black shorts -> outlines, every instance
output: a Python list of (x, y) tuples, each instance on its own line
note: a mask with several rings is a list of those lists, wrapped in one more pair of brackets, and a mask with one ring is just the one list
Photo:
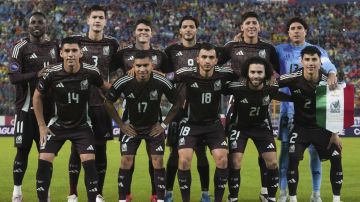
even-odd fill
[(211, 150), (218, 149), (222, 148), (227, 149), (227, 142), (224, 129), (220, 122), (220, 121), (210, 125), (198, 125), (186, 124), (182, 127), (179, 135), (178, 148), (178, 149), (191, 148), (193, 149), (198, 146), (202, 144), (206, 144), (210, 149)]
[(289, 141), (289, 156), (297, 158), (301, 160), (303, 159), (303, 154), (305, 150), (310, 144), (314, 145), (314, 146), (318, 153), (321, 160), (328, 160), (332, 156), (341, 155), (341, 151), (334, 145), (331, 145), (330, 149), (327, 149), (332, 133), (323, 128), (318, 127), (314, 128), (306, 128), (295, 124), (294, 128), (290, 134)]
[(235, 127), (234, 126), (231, 130), (230, 128), (229, 141), (229, 153), (244, 153), (247, 144), (248, 138), (252, 139), (260, 155), (261, 154), (267, 152), (276, 152), (276, 145), (272, 131), (267, 127), (265, 125), (263, 126), (259, 126), (253, 127), (246, 129), (239, 129)]
[(47, 141), (45, 147), (41, 148), (39, 152), (42, 153), (52, 153), (57, 154), (65, 142), (66, 140), (70, 140), (75, 147), (79, 155), (80, 154), (84, 154), (93, 153), (95, 152), (94, 141), (94, 136), (90, 126), (86, 127), (67, 129), (61, 129), (50, 125), (49, 129), (50, 129), (52, 133), (47, 136)]
[(150, 129), (145, 129), (147, 130), (140, 130), (142, 131), (136, 130), (136, 131), (138, 135), (134, 136), (123, 135), (121, 138), (120, 142), (120, 149), (121, 155), (136, 155), (137, 150), (141, 143), (141, 140), (144, 139), (146, 143), (147, 150), (150, 155), (164, 155), (165, 145), (165, 134), (161, 134), (155, 137), (153, 137), (149, 135), (150, 131)]
[[(30, 112), (26, 112), (21, 110), (15, 115), (14, 136), (14, 146), (20, 148), (25, 148), (30, 149), (32, 145), (33, 141), (35, 141), (38, 151), (39, 149), (39, 130), (35, 114), (34, 114), (33, 110), (30, 110)], [(44, 117), (47, 121), (46, 117)]]
[(106, 140), (112, 140), (113, 138), (112, 125), (112, 121), (106, 110), (103, 106), (93, 106), (89, 108), (89, 116), (91, 120), (92, 127), (95, 139), (95, 143), (98, 144), (105, 143)]
[(169, 125), (167, 135), (167, 141), (166, 145), (170, 147), (177, 147), (177, 145), (179, 137), (179, 133), (182, 126), (186, 123), (187, 119), (188, 118), (183, 118), (184, 114), (185, 113), (181, 110), (176, 116), (173, 120)]

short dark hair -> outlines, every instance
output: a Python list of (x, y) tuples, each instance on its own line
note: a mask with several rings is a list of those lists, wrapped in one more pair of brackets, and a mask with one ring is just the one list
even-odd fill
[(256, 18), (259, 22), (259, 16), (257, 15), (258, 14), (252, 11), (251, 11), (249, 12), (244, 13), (241, 17), (241, 20), (240, 25), (244, 23), (244, 21), (248, 18), (252, 17)]
[(105, 7), (98, 5), (93, 5), (88, 9), (87, 16), (90, 16), (93, 11), (103, 11), (106, 18), (106, 16), (107, 12), (105, 8)]
[(209, 51), (214, 49), (216, 52), (216, 56), (218, 56), (218, 55), (217, 51), (218, 53), (216, 46), (213, 45), (213, 44), (206, 42), (204, 42), (200, 44), (200, 48), (199, 50), (205, 49), (203, 50)]
[(241, 72), (242, 76), (248, 79), (249, 79), (248, 75), (249, 69), (251, 64), (260, 64), (264, 66), (265, 74), (265, 80), (269, 80), (273, 74), (273, 68), (271, 63), (265, 59), (261, 57), (257, 56), (253, 57), (252, 57), (244, 61), (244, 63), (241, 67)]
[(136, 21), (134, 28), (135, 31), (136, 29), (136, 27), (140, 24), (145, 24), (145, 25), (150, 27), (152, 29), (151, 21), (150, 21), (146, 19), (140, 19)]
[(137, 59), (142, 59), (149, 58), (151, 61), (151, 55), (149, 50), (141, 50), (137, 51), (134, 55), (134, 60)]
[(78, 44), (78, 45), (81, 49), (81, 44), (80, 40), (79, 40), (74, 37), (65, 37), (65, 38), (61, 40), (61, 48), (63, 48), (65, 44)]
[(195, 18), (191, 16), (187, 15), (188, 16), (184, 16), (180, 21), (179, 24), (179, 28), (183, 27), (182, 26), (183, 21), (188, 20), (190, 20), (194, 22), (197, 29), (199, 25), (199, 21)]
[(36, 12), (32, 12), (30, 15), (29, 19), (34, 16), (40, 16), (44, 18), (46, 21), (47, 19), (44, 13), (39, 11), (34, 11)]
[(289, 31), (291, 24), (296, 22), (302, 24), (302, 25), (307, 31), (308, 27), (308, 26), (304, 19), (300, 17), (294, 17), (292, 18), (288, 21), (286, 27), (287, 25), (287, 31)]
[(316, 54), (320, 57), (318, 58), (321, 58), (321, 52), (317, 47), (313, 46), (307, 46), (303, 49), (302, 49), (301, 53), (301, 57), (302, 59), (305, 54), (312, 55)]

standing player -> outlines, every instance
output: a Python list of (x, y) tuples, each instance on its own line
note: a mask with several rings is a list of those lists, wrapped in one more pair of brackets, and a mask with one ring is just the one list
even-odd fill
[[(154, 169), (154, 180), (158, 202), (164, 201), (165, 193), (165, 169), (163, 166), (163, 157), (165, 146), (165, 138), (164, 131), (175, 113), (169, 113), (164, 121), (161, 122), (160, 104), (163, 93), (171, 103), (175, 103), (175, 92), (171, 82), (161, 75), (152, 72), (153, 66), (150, 50), (135, 53), (133, 67), (135, 77), (125, 76), (116, 80), (106, 97), (106, 107), (110, 115), (118, 124), (121, 130), (124, 134), (121, 138), (121, 166), (119, 170), (118, 182), (119, 198), (119, 202), (125, 202), (127, 193), (130, 188), (131, 173), (131, 169), (136, 152), (140, 144), (142, 139), (145, 139), (147, 150), (152, 162)], [(119, 117), (113, 103), (122, 95), (127, 99), (127, 103), (126, 107), (129, 114), (129, 123), (124, 123)], [(175, 110), (177, 105), (173, 105)]]
[(179, 159), (178, 176), (179, 185), (183, 202), (190, 202), (191, 173), (190, 171), (194, 148), (201, 144), (205, 143), (210, 149), (216, 165), (214, 177), (215, 197), (215, 202), (221, 202), (222, 200), (228, 176), (227, 161), (228, 150), (227, 152), (227, 143), (225, 133), (220, 121), (219, 116), (221, 94), (225, 82), (237, 78), (231, 68), (215, 66), (218, 61), (216, 51), (214, 46), (207, 43), (203, 43), (197, 57), (197, 66), (193, 67), (184, 67), (177, 70), (174, 78), (175, 82), (184, 83), (186, 94), (185, 98), (189, 105), (189, 120), (182, 127), (179, 135), (178, 146)]
[[(85, 35), (73, 36), (81, 42), (83, 55), (82, 60), (84, 62), (92, 65), (98, 68), (104, 81), (109, 82), (109, 76), (114, 64), (114, 56), (119, 46), (117, 40), (111, 37), (104, 35), (104, 28), (106, 24), (106, 11), (102, 6), (94, 5), (89, 10), (87, 16), (87, 23), (89, 27), (89, 32)], [(91, 120), (95, 138), (95, 145), (96, 167), (99, 179), (98, 186), (98, 192), (102, 195), (107, 166), (106, 141), (113, 138), (112, 129), (112, 124), (111, 120), (103, 106), (103, 92), (95, 86), (90, 86), (91, 90), (89, 104), (89, 116)], [(68, 198), (68, 202), (77, 202), (77, 187), (81, 166), (79, 156), (73, 144), (69, 161), (70, 192)]]
[[(247, 12), (242, 15), (242, 20), (240, 26), (242, 38), (241, 41), (234, 41), (227, 43), (224, 47), (225, 51), (222, 57), (223, 63), (231, 59), (231, 67), (239, 76), (240, 74), (241, 67), (245, 60), (251, 57), (258, 56), (264, 58), (271, 63), (275, 71), (278, 72), (279, 64), (278, 58), (275, 47), (269, 43), (264, 41), (259, 37), (260, 27), (259, 19), (258, 15), (254, 12)], [(259, 154), (258, 160), (260, 169), (262, 189), (261, 187), (260, 197), (261, 201), (266, 201), (267, 195), (267, 185), (266, 181), (267, 177), (266, 171), (267, 171), (266, 165), (264, 159), (263, 160)], [(238, 171), (231, 169), (229, 171), (229, 180), (231, 180), (232, 176), (237, 176), (239, 175)], [(236, 115), (236, 104), (232, 112), (230, 111), (227, 116), (228, 118), (232, 113)], [(233, 196), (238, 195), (238, 193), (229, 193)], [(233, 189), (228, 189), (231, 191)]]
[[(301, 58), (300, 51), (311, 44), (305, 42), (305, 39), (308, 27), (306, 23), (302, 18), (294, 17), (287, 22), (287, 29), (290, 40), (290, 44), (281, 44), (276, 47), (279, 56), (280, 64), (280, 75), (293, 73), (301, 68)], [(281, 153), (279, 161), (280, 167), (280, 191), (279, 202), (285, 202), (287, 198), (286, 188), (287, 186), (287, 179), (286, 177), (288, 165), (289, 137), (289, 132), (293, 126), (293, 118), (294, 112), (293, 103), (287, 102), (281, 102), (280, 110), (279, 138), (281, 141)], [(320, 194), (321, 178), (321, 163), (318, 155), (313, 145), (309, 145), (310, 161), (310, 165), (312, 173), (312, 178), (313, 190), (310, 201), (313, 202), (321, 202)], [(316, 46), (321, 52), (321, 60), (322, 66), (329, 74), (328, 84), (331, 86), (337, 83), (336, 72), (336, 68), (331, 62), (325, 50), (317, 46)], [(289, 93), (289, 89), (286, 88), (281, 90), (284, 92)]]
[[(9, 77), (12, 84), (16, 85), (16, 99), (15, 103), (16, 107), (15, 135), (15, 146), (17, 147), (17, 151), (14, 162), (13, 171), (14, 187), (12, 199), (13, 202), (22, 201), (22, 194), (21, 187), (24, 175), (27, 168), (28, 158), (29, 153), (34, 139), (38, 150), (39, 150), (39, 131), (36, 125), (36, 118), (33, 110), (31, 98), (36, 87), (36, 83), (38, 76), (42, 73), (41, 69), (46, 67), (50, 64), (56, 63), (59, 57), (58, 54), (58, 45), (56, 42), (50, 41), (46, 38), (46, 31), (47, 23), (45, 15), (40, 12), (35, 12), (30, 15), (28, 28), (29, 36), (30, 37), (22, 39), (13, 47), (9, 67)], [(51, 116), (52, 106), (48, 101), (44, 109), (45, 121), (47, 122)]]
[[(144, 19), (140, 19), (135, 22), (134, 31), (135, 43), (117, 52), (116, 57), (116, 67), (121, 69), (125, 73), (129, 73), (132, 77), (134, 73), (133, 64), (134, 58), (137, 53), (142, 51), (147, 50), (151, 56), (152, 62), (154, 66), (154, 70), (166, 73), (169, 72), (167, 62), (167, 58), (164, 52), (153, 48), (151, 45), (151, 40), (153, 32), (151, 22)], [(152, 162), (149, 156), (149, 174), (151, 178), (152, 190), (151, 201), (156, 201), (156, 190), (154, 182), (154, 176), (153, 174), (154, 170)], [(130, 186), (129, 192), (127, 197), (130, 202), (132, 198), (131, 193), (131, 182), (135, 164), (134, 163), (131, 169)], [(128, 112), (124, 111), (123, 120), (127, 120), (127, 116)]]
[[(97, 197), (97, 190), (98, 178), (95, 165), (95, 159), (91, 123), (88, 122), (88, 104), (90, 93), (90, 86), (94, 85), (103, 89), (110, 86), (109, 82), (105, 84), (97, 68), (85, 63), (79, 63), (82, 56), (80, 42), (74, 38), (64, 38), (61, 43), (60, 56), (63, 58), (63, 62), (53, 66), (41, 77), (39, 81), (33, 97), (34, 110), (39, 128), (40, 134), (40, 151), (38, 163), (38, 168), (36, 176), (36, 186), (39, 202), (46, 202), (51, 180), (52, 163), (56, 155), (66, 140), (71, 140), (80, 156), (81, 161), (85, 171), (85, 183), (88, 197), (88, 201), (103, 201), (101, 196)], [(49, 92), (50, 90), (55, 100), (55, 113), (47, 126), (44, 120), (42, 96)]]
[(267, 179), (268, 201), (276, 201), (276, 193), (278, 185), (278, 169), (276, 151), (276, 146), (273, 134), (268, 119), (268, 109), (269, 105), (274, 98), (278, 99), (278, 87), (277, 83), (271, 84), (270, 80), (273, 73), (270, 63), (266, 60), (258, 56), (250, 58), (244, 62), (241, 70), (243, 79), (239, 81), (230, 83), (227, 90), (229, 94), (233, 94), (237, 112), (234, 116), (235, 120), (235, 125), (229, 129), (229, 141), (230, 163), (231, 169), (235, 170), (237, 175), (231, 176), (229, 183), (230, 193), (237, 193), (233, 195), (230, 194), (228, 201), (233, 202), (238, 201), (238, 195), (240, 184), (240, 170), (244, 152), (248, 139), (251, 138), (255, 144), (261, 157), (265, 160), (267, 171)]
[[(183, 67), (196, 67), (196, 58), (201, 47), (201, 44), (196, 42), (196, 37), (198, 25), (198, 21), (194, 18), (190, 16), (186, 16), (181, 19), (179, 25), (180, 43), (171, 45), (164, 50), (169, 59), (169, 65), (172, 69), (173, 72)], [(180, 121), (184, 118), (185, 113), (182, 108), (176, 117), (176, 119), (171, 124), (169, 128), (167, 144), (171, 149), (166, 169), (166, 195), (165, 202), (173, 202), (172, 192), (178, 165), (179, 158), (177, 149), (178, 135), (180, 126), (179, 125)], [(200, 202), (210, 202), (209, 192), (209, 165), (206, 153), (206, 148), (204, 144), (201, 144), (194, 149), (197, 156), (197, 167), (200, 177), (202, 195)], [(181, 85), (177, 88), (181, 89)]]
[(340, 192), (343, 180), (343, 175), (341, 161), (341, 142), (337, 134), (332, 133), (323, 128), (320, 128), (316, 123), (316, 92), (315, 94), (316, 86), (322, 81), (327, 82), (327, 74), (321, 68), (321, 58), (322, 56), (320, 50), (314, 46), (307, 46), (301, 50), (301, 59), (302, 69), (296, 71), (290, 74), (285, 74), (280, 77), (279, 86), (282, 87), (289, 87), (294, 105), (294, 127), (290, 133), (289, 142), (289, 165), (287, 173), (288, 185), (290, 198), (290, 202), (296, 202), (297, 200), (296, 194), (299, 177), (298, 167), (299, 161), (303, 159), (303, 155), (304, 151), (310, 144), (314, 145), (317, 152), (322, 160), (330, 159), (331, 166), (330, 175), (330, 181), (332, 186), (333, 196), (333, 202), (340, 202)]

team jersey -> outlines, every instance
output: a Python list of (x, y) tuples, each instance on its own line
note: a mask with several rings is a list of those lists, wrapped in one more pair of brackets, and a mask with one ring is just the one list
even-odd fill
[(303, 73), (303, 69), (298, 70), (293, 73), (281, 75), (279, 82), (279, 87), (288, 87), (290, 91), (291, 95), (291, 99), (294, 104), (294, 124), (300, 125), (304, 127), (316, 127), (316, 91), (315, 93), (316, 87), (321, 81), (326, 82), (327, 80), (327, 74), (323, 70), (319, 70), (319, 80), (316, 84), (312, 84), (304, 78)]
[(248, 44), (243, 41), (238, 42), (232, 41), (226, 44), (223, 51), (221, 55), (221, 63), (225, 63), (226, 61), (231, 60), (231, 68), (240, 76), (241, 67), (244, 63), (244, 61), (252, 57), (257, 56), (264, 58), (272, 64), (274, 70), (279, 73), (279, 62), (275, 47), (269, 43), (268, 43), (261, 39), (259, 39), (258, 43), (254, 44)]
[[(22, 110), (27, 112), (30, 109), (32, 109), (32, 98), (36, 85), (37, 79), (37, 72), (51, 64), (56, 64), (59, 60), (59, 47), (57, 41), (47, 41), (44, 43), (32, 43), (29, 38), (24, 38), (16, 43), (11, 52), (11, 56), (9, 66), (9, 77), (12, 84), (15, 84), (16, 92), (16, 98), (15, 103), (16, 111)], [(43, 109), (46, 114), (47, 107)]]
[[(276, 50), (278, 54), (279, 58), (280, 70), (280, 75), (293, 73), (294, 72), (302, 68), (301, 61), (301, 51), (307, 46), (316, 46), (321, 52), (321, 58), (322, 68), (326, 70), (327, 73), (333, 72), (336, 73), (337, 71), (335, 66), (331, 62), (326, 51), (320, 47), (309, 43), (305, 42), (305, 44), (301, 46), (296, 46), (289, 44), (281, 44), (276, 46)], [(294, 112), (294, 107), (292, 102), (281, 102), (280, 108), (280, 112), (282, 113), (286, 113), (293, 114)], [(281, 91), (286, 93), (290, 92), (288, 88), (282, 88)]]
[[(89, 64), (98, 68), (102, 77), (105, 81), (109, 82), (110, 78), (110, 74), (115, 68), (116, 70), (114, 59), (115, 59), (115, 55), (119, 47), (118, 42), (115, 38), (108, 36), (104, 35), (102, 39), (98, 41), (91, 40), (86, 33), (82, 35), (75, 35), (73, 36), (81, 42), (81, 47), (83, 54), (83, 56), (80, 61)], [(91, 85), (91, 91), (90, 95), (89, 106), (99, 106), (103, 105), (103, 100), (102, 96), (105, 93)]]
[(219, 116), (221, 96), (225, 83), (229, 81), (235, 80), (237, 77), (233, 70), (229, 67), (225, 67), (215, 66), (213, 75), (209, 78), (205, 78), (201, 76), (199, 72), (198, 67), (183, 67), (176, 71), (174, 79), (174, 82), (184, 83), (186, 90), (186, 100), (189, 106), (189, 119), (188, 123), (197, 124), (205, 124), (212, 123), (219, 120)]
[[(116, 58), (115, 60), (116, 64), (116, 68), (121, 68), (124, 73), (125, 73), (131, 69), (132, 69), (133, 64), (134, 60), (134, 57), (138, 51), (143, 51), (136, 48), (135, 45), (130, 45), (128, 47), (118, 51), (116, 54)], [(167, 57), (164, 52), (161, 51), (150, 47), (150, 51), (152, 62), (155, 66), (154, 69), (165, 73), (169, 72), (168, 62)]]
[(151, 126), (157, 122), (161, 119), (160, 106), (161, 98), (163, 94), (166, 96), (170, 103), (174, 103), (176, 98), (174, 88), (171, 82), (164, 77), (158, 74), (153, 72), (148, 82), (138, 82), (135, 77), (131, 77), (126, 75), (116, 80), (108, 92), (106, 98), (111, 101), (114, 102), (121, 96), (126, 99), (126, 109), (128, 110), (130, 123), (136, 127), (147, 127)]
[(40, 78), (36, 89), (43, 95), (50, 91), (52, 93), (55, 104), (55, 116), (51, 119), (49, 124), (59, 128), (72, 128), (84, 126), (88, 124), (91, 125), (88, 115), (88, 105), (90, 93), (90, 86), (93, 85), (100, 88), (104, 82), (98, 69), (91, 65), (85, 63), (81, 63), (81, 67), (79, 71), (75, 73), (68, 73), (65, 71), (62, 63), (52, 66), (44, 76)]
[(265, 82), (263, 89), (259, 90), (253, 90), (249, 88), (248, 80), (242, 79), (242, 80), (234, 82), (229, 83), (226, 90), (227, 94), (234, 94), (234, 103), (237, 109), (237, 114), (234, 118), (238, 128), (240, 129), (263, 125), (264, 123), (268, 124), (268, 107), (271, 102), (278, 94), (278, 84), (276, 83), (270, 85), (269, 82)]

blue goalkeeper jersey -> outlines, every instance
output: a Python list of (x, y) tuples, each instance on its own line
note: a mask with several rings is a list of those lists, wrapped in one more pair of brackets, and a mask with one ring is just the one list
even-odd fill
[[(328, 73), (332, 73), (330, 72), (336, 73), (337, 71), (335, 66), (330, 60), (326, 51), (322, 48), (318, 46), (305, 42), (305, 44), (301, 46), (296, 46), (289, 44), (280, 44), (276, 46), (276, 50), (278, 54), (279, 58), (280, 68), (280, 75), (293, 73), (294, 72), (301, 68), (302, 68), (301, 61), (301, 50), (307, 46), (316, 46), (321, 52), (321, 56), (322, 68)], [(294, 110), (293, 103), (291, 102), (282, 102), (280, 106), (280, 113), (294, 114)], [(290, 92), (288, 88), (282, 88), (281, 91), (290, 94)]]

